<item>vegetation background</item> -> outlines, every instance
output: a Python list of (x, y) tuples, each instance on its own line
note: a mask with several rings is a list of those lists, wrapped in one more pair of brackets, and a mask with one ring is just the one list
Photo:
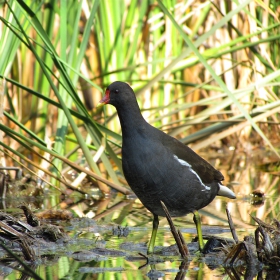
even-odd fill
[[(0, 2), (0, 149), (1, 167), (20, 166), (25, 174), (32, 173), (39, 188), (32, 188), (31, 195), (54, 188), (65, 194), (70, 189), (79, 193), (100, 196), (108, 195), (112, 190), (129, 195), (130, 191), (123, 177), (121, 165), (121, 132), (116, 112), (112, 107), (96, 108), (107, 85), (116, 80), (125, 81), (134, 88), (143, 114), (148, 122), (189, 145), (222, 171), (226, 178), (226, 184), (232, 184), (236, 193), (247, 194), (258, 188), (273, 196), (278, 193), (279, 178), (270, 174), (278, 175), (279, 146), (280, 26), (280, 7), (277, 0), (212, 1), (170, 0), (109, 0), (103, 1), (51, 0), (47, 1), (12, 0)], [(263, 218), (271, 214), (276, 218), (279, 201), (278, 197), (273, 206), (264, 211)], [(249, 216), (246, 210), (240, 208), (236, 220)], [(268, 173), (260, 175), (250, 167), (252, 163)], [(55, 206), (59, 201), (55, 199), (48, 207)], [(96, 214), (106, 208), (103, 204)]]
[(279, 130), (279, 33), (279, 6), (276, 1), (139, 1), (135, 0), (127, 1), (13, 1), (1, 2), (0, 76), (1, 80), (1, 158), (3, 166), (18, 166), (59, 188), (66, 186), (79, 187), (79, 183), (68, 178), (67, 173), (73, 167), (77, 172), (91, 175), (96, 179), (95, 184), (105, 193), (110, 191), (108, 184), (126, 193), (126, 189), (121, 187), (123, 183), (120, 156), (121, 133), (114, 109), (106, 107), (105, 114), (96, 107), (107, 85), (116, 80), (126, 81), (135, 89), (144, 117), (152, 124), (193, 147), (197, 151), (209, 146), (217, 149), (224, 147), (234, 150), (243, 147), (248, 153), (256, 146), (265, 146), (278, 156)]
[[(225, 171), (227, 182), (238, 180), (236, 170), (242, 169), (243, 159), (234, 161), (236, 154), (243, 153), (252, 157), (256, 156), (263, 167), (269, 169), (271, 163), (279, 160), (279, 79), (280, 75), (279, 64), (279, 6), (276, 1), (139, 1), (135, 0), (127, 1), (26, 1), (1, 1), (1, 24), (0, 59), (1, 96), (0, 108), (1, 114), (1, 166), (18, 166), (36, 176), (38, 183), (45, 182), (64, 193), (65, 187), (83, 193), (91, 193), (92, 189), (101, 190), (101, 195), (110, 193), (111, 188), (125, 194), (130, 193), (122, 174), (120, 149), (121, 143), (120, 127), (114, 109), (108, 105), (105, 110), (96, 108), (106, 86), (116, 80), (126, 81), (134, 88), (144, 117), (152, 124), (179, 139), (204, 155), (217, 167)], [(87, 175), (92, 179), (90, 189), (81, 184)], [(246, 176), (250, 188), (250, 176)]]

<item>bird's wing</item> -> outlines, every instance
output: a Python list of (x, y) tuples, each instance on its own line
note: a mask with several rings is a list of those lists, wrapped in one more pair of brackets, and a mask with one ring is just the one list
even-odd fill
[(199, 176), (204, 183), (211, 183), (214, 181), (223, 181), (224, 177), (221, 172), (217, 170), (209, 163), (198, 155), (193, 150), (176, 139), (172, 137), (165, 134), (161, 135), (161, 140), (166, 147), (172, 151), (174, 155), (176, 155), (179, 159), (184, 161), (188, 163), (191, 167)]

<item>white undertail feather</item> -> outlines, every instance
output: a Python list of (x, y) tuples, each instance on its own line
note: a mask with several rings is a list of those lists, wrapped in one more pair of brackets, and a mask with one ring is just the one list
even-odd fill
[[(227, 187), (221, 184), (219, 184), (220, 190), (219, 189), (218, 195), (226, 197), (233, 199), (237, 198), (236, 197), (233, 191), (232, 191)], [(206, 186), (202, 181), (198, 174), (193, 170), (191, 165), (187, 162), (181, 159), (179, 159), (175, 154), (174, 157), (181, 165), (187, 166), (192, 173), (197, 177), (200, 182), (202, 186), (204, 186), (206, 190), (210, 190), (210, 187)]]
[(221, 184), (219, 184), (220, 189), (218, 193), (218, 195), (226, 197), (233, 199), (237, 198), (236, 197), (236, 196), (233, 191), (232, 191), (227, 187)]

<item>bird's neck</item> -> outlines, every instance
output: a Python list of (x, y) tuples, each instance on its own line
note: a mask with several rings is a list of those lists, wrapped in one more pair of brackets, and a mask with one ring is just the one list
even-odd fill
[(138, 131), (144, 129), (148, 124), (145, 120), (142, 115), (139, 107), (137, 103), (135, 104), (130, 104), (129, 106), (125, 106), (121, 108), (117, 108), (117, 110), (122, 130), (122, 135), (124, 136), (128, 136), (134, 134)]

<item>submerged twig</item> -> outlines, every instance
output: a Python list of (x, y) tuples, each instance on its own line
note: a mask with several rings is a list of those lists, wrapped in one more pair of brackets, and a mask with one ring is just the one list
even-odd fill
[(233, 238), (236, 244), (237, 243), (239, 242), (239, 241), (235, 228), (233, 221), (231, 217), (231, 215), (227, 207), (226, 206), (226, 211), (229, 225)]
[(187, 255), (189, 255), (189, 251), (186, 243), (180, 230), (177, 231), (183, 247), (185, 252), (186, 252)]
[(179, 267), (179, 271), (176, 276), (174, 280), (181, 280), (185, 279), (186, 274), (188, 270), (189, 262), (188, 262), (184, 260), (184, 262), (183, 260)]
[(184, 241), (182, 243), (183, 235), (182, 237), (181, 233), (178, 233), (174, 225), (168, 210), (164, 203), (164, 202), (161, 201), (161, 204), (166, 215), (166, 217), (170, 226), (171, 232), (175, 240), (182, 258), (187, 258), (189, 253), (187, 249), (186, 249), (187, 247)]
[(35, 279), (40, 280), (44, 280), (24, 262), (14, 253), (6, 246), (2, 243), (4, 242), (0, 242), (0, 246), (12, 257), (15, 259), (23, 266), (24, 270), (25, 271), (20, 270), (20, 269), (12, 267), (14, 268), (12, 269), (16, 269), (21, 272), (27, 274), (31, 276)]

